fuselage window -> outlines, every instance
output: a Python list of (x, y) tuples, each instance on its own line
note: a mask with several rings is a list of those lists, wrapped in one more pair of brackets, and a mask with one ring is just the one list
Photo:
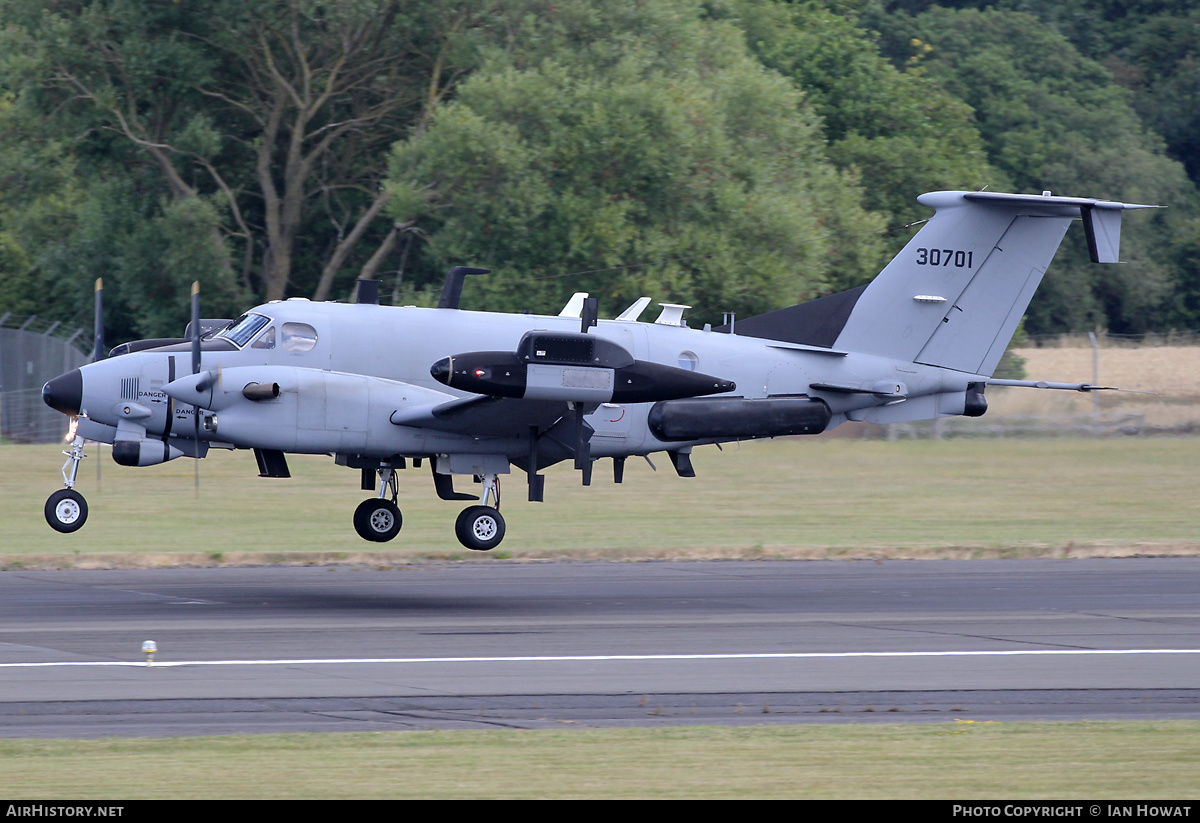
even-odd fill
[(305, 323), (289, 322), (283, 324), (281, 330), (281, 345), (284, 350), (292, 352), (304, 352), (313, 349), (317, 342), (317, 332), (313, 327)]
[(256, 314), (246, 314), (236, 320), (225, 329), (219, 332), (217, 336), (228, 339), (241, 349), (251, 340), (267, 325), (271, 322), (270, 318)]

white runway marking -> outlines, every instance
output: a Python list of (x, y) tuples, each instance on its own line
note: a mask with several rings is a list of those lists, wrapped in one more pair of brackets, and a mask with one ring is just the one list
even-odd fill
[(715, 660), (898, 658), (944, 657), (977, 657), (1102, 655), (1155, 655), (1200, 654), (1200, 649), (1122, 649), (1118, 650), (1033, 650), (977, 651), (764, 653), (625, 655), (518, 656), (486, 657), (368, 658), (320, 659), (158, 661), (151, 664), (135, 661), (79, 661), (0, 663), (0, 668), (133, 666), (158, 668), (192, 666), (245, 666), (379, 664), (564, 662)]

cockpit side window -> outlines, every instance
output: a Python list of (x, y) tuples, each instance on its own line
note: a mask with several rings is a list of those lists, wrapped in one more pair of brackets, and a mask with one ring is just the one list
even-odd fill
[(284, 350), (292, 352), (304, 352), (313, 349), (317, 342), (317, 332), (310, 324), (296, 322), (287, 322), (281, 326), (281, 345)]
[(245, 314), (216, 335), (228, 339), (240, 348), (244, 347), (252, 339), (267, 325), (271, 322), (270, 318), (256, 314)]
[(275, 349), (276, 340), (275, 327), (271, 326), (261, 333), (252, 345), (252, 348), (259, 349)]

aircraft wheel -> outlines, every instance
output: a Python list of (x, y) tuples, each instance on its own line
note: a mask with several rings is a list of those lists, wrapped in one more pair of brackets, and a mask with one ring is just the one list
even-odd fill
[(86, 521), (88, 513), (88, 507), (83, 496), (72, 489), (61, 489), (50, 496), (46, 502), (44, 511), (46, 519), (49, 525), (56, 530), (63, 533), (71, 533), (82, 527)]
[(505, 535), (505, 522), (497, 509), (487, 506), (472, 506), (462, 511), (456, 521), (455, 530), (457, 538), (466, 548), (477, 551), (488, 551), (499, 545)]
[(354, 525), (357, 532), (364, 539), (375, 542), (387, 542), (398, 534), (402, 525), (402, 515), (397, 505), (386, 499), (368, 499), (359, 504), (354, 515)]

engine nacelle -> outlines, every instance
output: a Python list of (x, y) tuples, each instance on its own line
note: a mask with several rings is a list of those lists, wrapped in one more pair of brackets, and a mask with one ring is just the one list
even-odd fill
[(405, 440), (418, 435), (393, 426), (389, 418), (399, 410), (432, 407), (454, 400), (453, 395), (410, 384), (364, 375), (286, 366), (243, 366), (185, 376), (162, 387), (175, 400), (215, 412), (202, 418), (206, 435), (235, 445), (288, 452), (366, 454), (368, 444), (389, 454), (420, 447)]
[(585, 333), (561, 333), (540, 331), (524, 334), (515, 352), (472, 352), (454, 355), (436, 362), (429, 370), (434, 379), (450, 387), (474, 393), (500, 397), (594, 403), (638, 403), (702, 396), (733, 391), (737, 385), (731, 381), (653, 362), (635, 360), (625, 349), (610, 341)]

